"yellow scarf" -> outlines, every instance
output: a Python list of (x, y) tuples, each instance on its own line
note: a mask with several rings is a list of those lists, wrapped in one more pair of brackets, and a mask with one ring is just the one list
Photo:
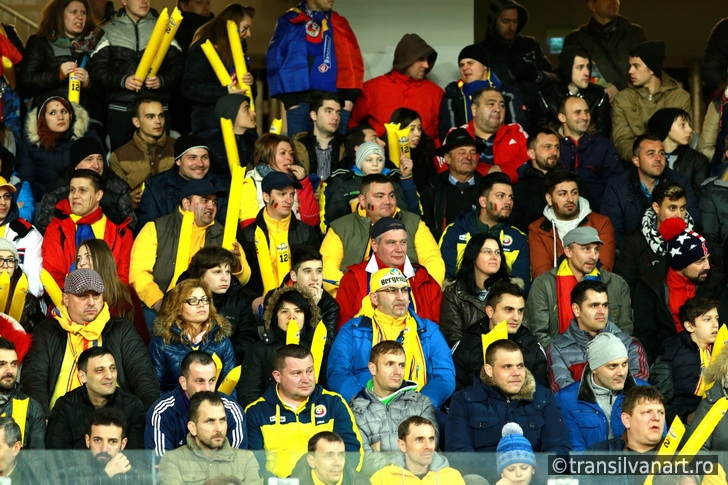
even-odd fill
[(405, 350), (406, 358), (405, 370), (406, 372), (405, 379), (414, 381), (418, 383), (417, 392), (427, 384), (426, 363), (418, 332), (417, 322), (409, 312), (405, 316), (397, 318), (387, 315), (375, 308), (370, 316), (372, 322), (373, 336), (372, 346), (384, 340), (393, 340), (401, 342)]
[(77, 359), (80, 354), (88, 348), (102, 345), (101, 334), (110, 317), (108, 306), (105, 302), (103, 307), (96, 319), (84, 325), (72, 321), (65, 306), (56, 307), (56, 313), (54, 317), (59, 324), (67, 333), (67, 342), (58, 379), (50, 401), (50, 408), (52, 409), (57, 399), (68, 392), (81, 386), (82, 384), (78, 375)]
[(283, 279), (290, 271), (290, 247), (288, 243), (288, 234), (291, 216), (279, 221), (268, 216), (267, 212), (263, 209), (263, 214), (270, 242), (270, 247), (265, 235), (260, 227), (256, 227), (255, 236), (256, 253), (264, 289), (264, 294), (271, 290), (279, 287)]

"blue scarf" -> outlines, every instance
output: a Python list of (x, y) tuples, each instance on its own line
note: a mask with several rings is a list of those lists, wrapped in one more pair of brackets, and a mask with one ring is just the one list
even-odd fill
[(309, 9), (305, 1), (298, 6), (302, 13), (291, 21), (295, 23), (305, 22), (305, 30), (310, 70), (309, 77), (311, 89), (329, 92), (337, 92), (336, 84), (338, 67), (334, 47), (333, 28), (330, 24), (330, 12), (313, 11)]
[(465, 102), (465, 112), (469, 123), (472, 119), (471, 100), (473, 94), (479, 90), (488, 87), (499, 89), (501, 88), (501, 83), (498, 77), (490, 70), (488, 79), (485, 80), (475, 81), (468, 84), (462, 84), (461, 89)]

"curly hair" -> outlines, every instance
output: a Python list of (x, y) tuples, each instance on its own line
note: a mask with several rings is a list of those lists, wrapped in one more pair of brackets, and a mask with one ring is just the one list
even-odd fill
[[(205, 338), (210, 334), (210, 330), (216, 326), (222, 327), (227, 321), (223, 316), (219, 315), (214, 305), (212, 293), (209, 287), (205, 281), (201, 279), (189, 279), (181, 282), (172, 289), (165, 297), (162, 306), (155, 322), (155, 326), (159, 325), (168, 330), (175, 324), (180, 328), (182, 334), (189, 335), (192, 326), (182, 319), (182, 310), (187, 300), (195, 289), (201, 288), (209, 299), (209, 313), (207, 321), (202, 324), (202, 329), (206, 331)], [(172, 338), (173, 332), (167, 331), (162, 336), (165, 344), (170, 344)]]
[(83, 30), (78, 36), (85, 36), (94, 30), (96, 27), (94, 18), (87, 0), (52, 0), (45, 5), (41, 13), (41, 18), (36, 36), (37, 35), (51, 41), (56, 41), (58, 37), (65, 36), (64, 13), (66, 7), (71, 3), (75, 1), (82, 3), (86, 11), (87, 15)]

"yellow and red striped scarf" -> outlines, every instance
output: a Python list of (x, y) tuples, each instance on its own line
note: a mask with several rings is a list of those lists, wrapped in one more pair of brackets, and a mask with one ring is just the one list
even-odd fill
[[(578, 282), (572, 272), (568, 264), (568, 261), (565, 257), (559, 266), (556, 276), (556, 288), (557, 304), (559, 320), (559, 334), (563, 333), (569, 326), (571, 321), (574, 317), (571, 305), (571, 292)], [(593, 271), (584, 277), (585, 281), (589, 279), (599, 281), (600, 279), (600, 273), (596, 266)]]

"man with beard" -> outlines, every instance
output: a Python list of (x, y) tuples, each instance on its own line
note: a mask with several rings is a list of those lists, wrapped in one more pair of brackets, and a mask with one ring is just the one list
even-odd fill
[(505, 173), (497, 172), (483, 177), (478, 187), (477, 209), (459, 216), (445, 230), (440, 243), (440, 248), (446, 267), (446, 280), (453, 281), (458, 268), (458, 263), (471, 236), (478, 233), (494, 234), (500, 240), (504, 259), (514, 277), (521, 278), (528, 289), (531, 283), (528, 240), (525, 234), (510, 224), (509, 217), (514, 206), (513, 186), (509, 177)]
[(20, 386), (17, 382), (19, 363), (18, 355), (14, 343), (0, 336), (0, 415), (12, 417), (22, 430), (22, 446), (26, 449), (43, 449), (46, 429), (45, 414), (40, 403), (24, 394), (20, 390)]
[(511, 224), (526, 232), (527, 235), (529, 225), (543, 215), (545, 190), (544, 181), (546, 174), (556, 168), (558, 164), (560, 149), (559, 135), (551, 129), (544, 128), (529, 136), (527, 143), (527, 153), (530, 161), (519, 168), (518, 172), (519, 176), (518, 183), (514, 188), (514, 198), (516, 203), (511, 214)]
[[(583, 378), (584, 370), (588, 362), (590, 343), (602, 334), (610, 334), (627, 348), (628, 368), (634, 377), (645, 380), (649, 377), (649, 370), (644, 349), (638, 340), (622, 330), (609, 320), (610, 300), (607, 287), (602, 281), (584, 280), (574, 286), (570, 294), (570, 311), (573, 316), (567, 329), (551, 342), (547, 352), (548, 362), (548, 371), (551, 390), (555, 394), (563, 388)], [(612, 349), (611, 355), (617, 358), (622, 354)]]
[(260, 475), (259, 466), (252, 452), (231, 447), (226, 437), (227, 429), (226, 410), (220, 395), (212, 391), (201, 391), (194, 394), (190, 399), (188, 430), (186, 445), (166, 453), (162, 458), (160, 464), (160, 485), (179, 485), (190, 483), (189, 478), (195, 476), (195, 483), (201, 483), (209, 479), (222, 475), (239, 477), (246, 484), (262, 485), (263, 481)]
[(579, 175), (589, 195), (589, 199), (595, 211), (600, 211), (602, 196), (608, 180), (624, 171), (616, 149), (610, 140), (597, 133), (589, 132), (589, 126), (592, 118), (586, 101), (580, 97), (574, 96), (567, 96), (559, 105), (558, 117), (564, 137), (561, 140), (559, 162), (562, 167)]
[(478, 142), (463, 128), (456, 128), (447, 135), (442, 146), (437, 149), (436, 154), (443, 157), (448, 170), (431, 179), (426, 188), (422, 191), (421, 202), (423, 218), (436, 240), (439, 240), (445, 227), (461, 214), (471, 211), (475, 208), (473, 204), (476, 194), (477, 185), (483, 176), (475, 170), (478, 163), (478, 153), (484, 150), (484, 145)]
[[(92, 413), (89, 419), (88, 431), (85, 435), (85, 446), (91, 453), (95, 466), (89, 467), (97, 472), (90, 479), (102, 484), (133, 483), (141, 479), (136, 468), (132, 466), (128, 457), (122, 452), (126, 447), (128, 442), (126, 421), (123, 412), (117, 408), (99, 408)], [(88, 473), (88, 469), (83, 471)]]
[(599, 256), (602, 268), (611, 272), (615, 259), (615, 250), (614, 229), (608, 218), (593, 211), (588, 200), (580, 197), (578, 175), (565, 170), (554, 170), (546, 175), (545, 181), (546, 191), (545, 197), (547, 204), (543, 211), (544, 216), (533, 222), (529, 227), (530, 261), (534, 279), (555, 267), (564, 251), (565, 235), (573, 229), (581, 227), (590, 227), (594, 228), (602, 245)]
[(613, 225), (617, 248), (621, 248), (626, 235), (638, 229), (644, 212), (650, 205), (652, 192), (658, 184), (673, 181), (679, 184), (685, 191), (688, 211), (698, 226), (702, 224), (701, 214), (689, 177), (668, 167), (662, 139), (658, 136), (649, 132), (637, 137), (633, 144), (632, 169), (610, 179), (604, 191), (601, 208), (603, 214), (609, 218)]
[(594, 227), (582, 226), (571, 230), (564, 237), (564, 257), (557, 267), (553, 268), (534, 279), (527, 303), (531, 331), (542, 346), (547, 348), (551, 341), (568, 329), (574, 317), (571, 299), (572, 289), (586, 279), (600, 281), (606, 286), (609, 304), (609, 313), (614, 323), (625, 333), (631, 334), (633, 329), (629, 288), (622, 278), (608, 271), (598, 268), (601, 252), (601, 248), (604, 244)]
[(680, 308), (689, 298), (702, 297), (722, 302), (719, 311), (721, 322), (728, 316), (728, 290), (720, 273), (712, 271), (709, 259), (710, 253), (705, 239), (699, 234), (687, 228), (685, 221), (676, 217), (668, 219), (659, 226), (658, 230), (663, 239), (667, 240), (667, 259), (669, 267), (653, 266), (651, 271), (643, 271), (634, 292), (633, 306), (635, 323), (634, 334), (644, 345), (651, 363), (661, 354), (663, 341), (685, 329), (679, 315)]

